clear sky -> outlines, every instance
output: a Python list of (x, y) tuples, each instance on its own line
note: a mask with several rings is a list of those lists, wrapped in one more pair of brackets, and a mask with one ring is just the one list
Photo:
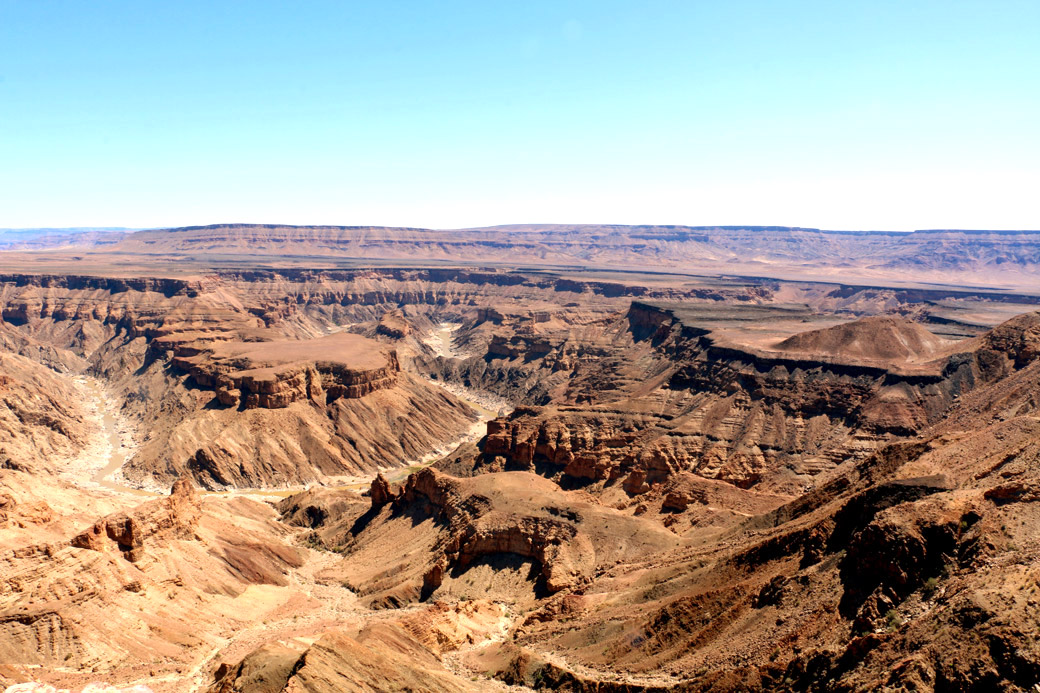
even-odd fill
[(437, 227), (548, 222), (799, 225), (841, 229), (1040, 228), (1040, 1), (699, 1), (349, 2), (0, 0), (0, 226), (158, 226), (229, 222), (375, 224)]

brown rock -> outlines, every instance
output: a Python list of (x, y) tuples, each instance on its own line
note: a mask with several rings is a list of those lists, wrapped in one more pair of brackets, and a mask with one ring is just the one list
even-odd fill
[(396, 497), (389, 484), (380, 472), (372, 481), (369, 493), (371, 500), (372, 508), (377, 509), (382, 507), (393, 501)]
[(90, 528), (75, 536), (69, 543), (74, 547), (98, 551), (104, 551), (114, 548), (119, 550), (128, 561), (137, 562), (145, 557), (145, 540), (190, 539), (195, 538), (195, 525), (201, 513), (200, 499), (188, 479), (182, 478), (175, 483), (168, 497), (144, 503), (129, 513), (116, 513), (98, 521)]

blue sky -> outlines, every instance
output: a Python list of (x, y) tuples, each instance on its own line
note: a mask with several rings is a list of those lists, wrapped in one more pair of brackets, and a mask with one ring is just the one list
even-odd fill
[(156, 226), (227, 222), (377, 224), (437, 227), (546, 222), (803, 225), (830, 228), (1040, 228), (1040, 2), (836, 2), (393, 2), (76, 2), (0, 0), (0, 226)]

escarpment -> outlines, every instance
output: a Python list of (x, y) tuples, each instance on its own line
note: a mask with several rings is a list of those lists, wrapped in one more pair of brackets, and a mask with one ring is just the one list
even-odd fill
[(175, 408), (187, 397), (191, 407), (176, 420), (151, 427), (151, 434), (124, 467), (122, 474), (140, 484), (157, 485), (174, 475), (190, 475), (198, 485), (208, 489), (284, 487), (319, 482), (343, 483), (344, 478), (416, 462), (436, 449), (456, 444), (478, 417), (469, 406), (451, 394), (403, 371), (393, 386), (380, 388), (358, 397), (317, 395), (314, 380), (310, 392), (277, 408), (222, 405), (211, 390), (184, 387), (180, 379), (160, 405)]
[(110, 257), (147, 257), (162, 253), (194, 266), (297, 264), (302, 261), (343, 266), (356, 264), (357, 258), (370, 258), (375, 266), (390, 259), (401, 264), (425, 266), (462, 262), (482, 267), (521, 263), (529, 266), (638, 268), (654, 273), (662, 271), (761, 276), (838, 276), (844, 281), (884, 281), (906, 285), (915, 279), (923, 293), (929, 293), (926, 282), (980, 284), (999, 276), (1025, 287), (1040, 261), (1036, 231), (983, 231), (927, 230), (909, 233), (828, 231), (816, 229), (763, 226), (753, 227), (713, 227), (586, 225), (512, 225), (504, 227), (457, 229), (220, 224), (208, 226), (150, 230), (126, 235), (104, 248), (78, 248), (74, 251), (95, 261), (110, 262)]
[[(623, 484), (628, 493), (638, 493), (683, 472), (780, 493), (794, 493), (791, 473), (808, 480), (849, 460), (862, 459), (881, 444), (913, 436), (941, 420), (960, 397), (998, 377), (1029, 348), (1000, 337), (1006, 353), (993, 348), (995, 336), (957, 343), (930, 336), (922, 327), (890, 318), (865, 320), (790, 337), (776, 347), (766, 339), (741, 343), (734, 339), (734, 323), (772, 320), (790, 330), (810, 317), (803, 307), (690, 308), (633, 302), (623, 321), (601, 327), (619, 361), (597, 354), (585, 370), (572, 338), (515, 333), (508, 352), (492, 341), (486, 359), (489, 364), (515, 364), (498, 368), (541, 368), (555, 374), (559, 358), (575, 348), (566, 382), (543, 408), (519, 408), (508, 417), (489, 422), (487, 439), (478, 464), (487, 469), (535, 470), (569, 485)], [(886, 360), (879, 355), (897, 347), (905, 350)], [(822, 345), (820, 354), (805, 351), (813, 344)], [(843, 343), (856, 343), (850, 351), (839, 348)]]
[[(466, 436), (476, 414), (458, 399), (403, 372), (397, 350), (415, 348), (411, 343), (393, 347), (339, 329), (320, 309), (306, 315), (266, 296), (263, 285), (248, 282), (230, 287), (216, 276), (185, 285), (142, 282), (121, 283), (98, 278), (59, 282), (31, 277), (0, 286), (0, 304), (19, 312), (18, 324), (4, 323), (3, 342), (25, 354), (44, 356), (57, 366), (89, 370), (107, 381), (105, 396), (121, 400), (121, 414), (134, 424), (138, 445), (122, 471), (123, 478), (139, 485), (165, 487), (183, 473), (205, 488), (273, 486), (307, 482), (407, 463)], [(65, 399), (77, 402), (81, 393)]]

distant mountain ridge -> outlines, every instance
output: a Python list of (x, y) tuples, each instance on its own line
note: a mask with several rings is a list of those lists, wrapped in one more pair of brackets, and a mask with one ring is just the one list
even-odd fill
[[(915, 234), (958, 233), (977, 235), (986, 234), (1016, 235), (1027, 234), (1040, 235), (1040, 229), (919, 229), (911, 231), (822, 229), (814, 227), (799, 227), (772, 225), (693, 225), (659, 224), (646, 225), (582, 224), (508, 224), (450, 229), (440, 229), (429, 227), (407, 227), (376, 225), (274, 224), (262, 223), (217, 223), (179, 227), (166, 227), (152, 230), (176, 232), (238, 228), (275, 229), (312, 229), (353, 230), (376, 229), (407, 231), (442, 232), (535, 230), (620, 229), (642, 230), (653, 229), (681, 231), (776, 231), (810, 232), (826, 234), (904, 236)], [(134, 230), (113, 228), (108, 230)]]
[(944, 283), (949, 282), (1040, 287), (1040, 231), (932, 230), (909, 232), (835, 231), (779, 226), (719, 227), (714, 226), (522, 225), (447, 230), (366, 226), (302, 226), (228, 224), (136, 232), (128, 235), (112, 248), (122, 253), (167, 254), (200, 258), (223, 256), (259, 256), (351, 258), (361, 260), (395, 260), (619, 268), (653, 271), (664, 269), (786, 278), (796, 276), (846, 280), (851, 276), (872, 280), (882, 278)]
[(600, 269), (645, 272), (681, 272), (850, 283), (954, 284), (1040, 291), (1040, 230), (981, 230), (929, 229), (910, 232), (823, 230), (803, 227), (568, 224), (526, 224), (458, 229), (370, 226), (311, 226), (233, 223), (135, 231), (80, 229), (0, 237), (0, 250), (76, 249), (76, 257), (88, 262), (163, 261), (189, 262), (200, 268), (247, 264), (247, 259), (262, 258), (266, 264), (319, 267), (382, 261), (493, 266)]

